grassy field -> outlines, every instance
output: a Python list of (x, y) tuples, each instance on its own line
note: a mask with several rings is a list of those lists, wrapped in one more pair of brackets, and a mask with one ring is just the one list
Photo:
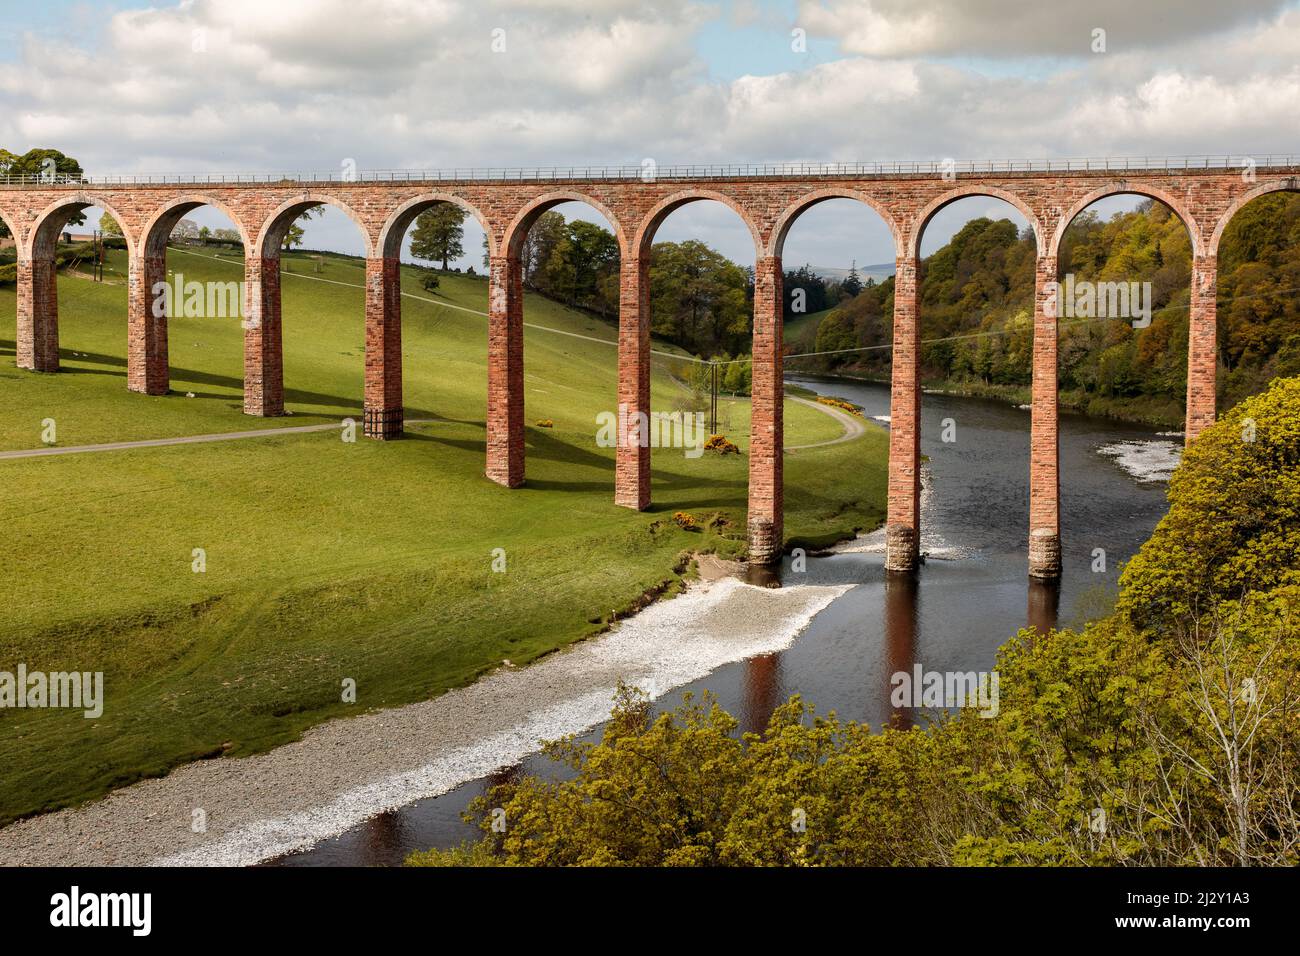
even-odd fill
[(833, 310), (829, 309), (810, 313), (786, 320), (783, 334), (787, 352), (796, 353), (810, 352), (815, 350), (817, 330), (822, 320)]
[[(506, 490), (483, 479), (487, 289), (481, 278), (445, 276), (436, 295), (422, 291), (416, 269), (403, 276), (403, 328), (406, 416), (437, 421), (410, 427), (404, 441), (344, 443), (336, 431), (275, 435), (240, 441), (1, 461), (4, 478), (0, 573), (10, 600), (0, 625), (0, 669), (104, 671), (107, 705), (97, 721), (63, 710), (0, 710), (0, 821), (79, 801), (191, 759), (264, 750), (327, 718), (429, 698), (510, 661), (517, 666), (599, 630), (652, 589), (677, 581), (682, 552), (705, 548), (736, 554), (743, 546), (747, 457), (686, 459), (680, 450), (654, 450), (653, 510), (639, 514), (613, 506), (613, 453), (595, 444), (595, 414), (615, 407), (615, 328), (529, 295), (524, 321), (597, 341), (530, 327), (525, 331), (528, 479), (524, 489)], [(170, 327), (172, 395), (138, 396), (125, 389), (125, 261), (113, 260), (104, 285), (70, 275), (59, 278), (62, 374), (42, 375), (15, 370), (12, 332), (0, 332), (0, 449), (38, 447), (44, 419), (54, 418), (60, 446), (361, 419), (363, 262), (343, 257), (287, 257), (283, 294), (287, 418), (263, 420), (241, 414), (242, 357), (239, 319), (173, 319)], [(818, 543), (879, 522), (884, 511), (886, 435), (873, 429), (857, 441), (789, 453), (786, 463), (787, 538)], [(242, 260), (173, 249), (168, 264), (188, 280), (239, 280)], [(840, 426), (819, 411), (787, 402), (787, 441), (791, 446), (834, 438)], [(687, 397), (671, 361), (656, 361), (652, 406), (673, 409)], [(676, 510), (730, 519), (723, 533), (687, 533), (670, 521)], [(727, 432), (745, 450), (748, 399), (725, 402)], [(345, 678), (356, 680), (357, 704), (340, 701)], [(13, 288), (0, 290), (0, 311), (14, 315)], [(206, 572), (191, 569), (196, 547), (206, 552)], [(496, 547), (506, 552), (506, 572), (491, 569)]]

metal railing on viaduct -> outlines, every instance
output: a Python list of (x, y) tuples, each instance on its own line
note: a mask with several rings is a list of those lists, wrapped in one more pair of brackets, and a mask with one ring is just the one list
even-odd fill
[(1015, 206), (1033, 229), (1037, 247), (1031, 423), (1029, 563), (1031, 576), (1051, 579), (1060, 573), (1056, 288), (1058, 252), (1065, 229), (1079, 212), (1105, 196), (1134, 192), (1167, 204), (1188, 229), (1192, 252), (1186, 435), (1189, 442), (1215, 418), (1217, 249), (1225, 226), (1245, 203), (1270, 192), (1300, 190), (1300, 156), (1200, 157), (973, 162), (668, 166), (400, 171), (347, 171), (324, 174), (220, 174), (0, 179), (0, 217), (15, 237), (18, 259), (17, 365), (48, 373), (59, 369), (55, 247), (68, 220), (85, 207), (102, 207), (120, 223), (129, 255), (128, 388), (152, 396), (169, 390), (167, 318), (149, 291), (165, 281), (167, 240), (182, 217), (203, 204), (221, 209), (235, 224), (245, 248), (245, 413), (268, 416), (284, 414), (278, 254), (285, 234), (305, 210), (324, 203), (340, 209), (358, 225), (366, 246), (364, 423), (367, 436), (382, 439), (400, 436), (403, 426), (399, 260), (403, 238), (416, 216), (439, 202), (457, 203), (478, 220), (487, 238), (489, 261), (487, 477), (511, 488), (523, 484), (525, 467), (521, 245), (540, 214), (561, 202), (586, 202), (607, 218), (621, 251), (617, 400), (628, 412), (616, 455), (615, 502), (639, 510), (650, 503), (650, 450), (637, 423), (650, 411), (648, 264), (656, 229), (672, 211), (692, 201), (717, 200), (734, 210), (751, 233), (756, 254), (748, 527), (751, 559), (774, 562), (783, 551), (782, 408), (782, 248), (791, 225), (807, 208), (836, 197), (860, 201), (879, 213), (896, 243), (886, 567), (911, 571), (918, 562), (920, 511), (920, 342), (918, 262), (921, 233), (936, 211), (965, 196), (999, 197)]

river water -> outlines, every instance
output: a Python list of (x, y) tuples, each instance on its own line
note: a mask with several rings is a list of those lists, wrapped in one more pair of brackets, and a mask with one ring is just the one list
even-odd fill
[[(657, 703), (666, 709), (678, 705), (684, 692), (712, 692), (748, 732), (762, 730), (774, 708), (796, 692), (824, 712), (874, 724), (910, 722), (916, 715), (890, 706), (890, 675), (920, 666), (926, 671), (990, 671), (999, 646), (1022, 626), (1075, 625), (1106, 612), (1114, 595), (1120, 564), (1134, 554), (1166, 509), (1164, 483), (1146, 476), (1164, 474), (1180, 440), (1142, 427), (1062, 413), (1060, 433), (1063, 575), (1059, 586), (1030, 583), (1027, 574), (1029, 412), (1000, 402), (926, 394), (922, 412), (922, 453), (929, 458), (923, 509), (922, 549), (929, 557), (917, 577), (885, 575), (881, 549), (808, 558), (805, 572), (795, 574), (788, 557), (777, 575), (782, 586), (805, 584), (856, 584), (818, 614), (788, 650), (721, 667), (703, 679), (672, 692)], [(459, 817), (471, 800), (519, 772), (558, 775), (557, 767), (535, 755), (497, 775), (468, 782), (447, 793), (378, 816), (307, 851), (270, 861), (270, 865), (398, 865), (412, 850), (453, 846), (478, 834)], [(890, 410), (887, 386), (800, 376), (789, 381), (863, 405), (867, 417), (885, 420)], [(787, 486), (786, 501), (795, 502), (800, 489)]]

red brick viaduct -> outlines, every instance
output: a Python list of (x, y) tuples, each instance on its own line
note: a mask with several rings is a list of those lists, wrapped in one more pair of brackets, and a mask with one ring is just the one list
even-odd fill
[[(1160, 200), (1188, 227), (1193, 253), (1186, 431), (1188, 442), (1215, 419), (1217, 248), (1225, 227), (1239, 207), (1263, 193), (1300, 188), (1300, 162), (1241, 167), (1137, 162), (1133, 168), (1069, 168), (1065, 163), (983, 168), (935, 165), (902, 171), (865, 167), (779, 167), (726, 170), (601, 171), (512, 177), (497, 172), (335, 180), (198, 177), (0, 185), (0, 215), (15, 236), (18, 252), (17, 365), (48, 373), (59, 369), (54, 243), (70, 216), (87, 207), (102, 207), (120, 222), (129, 251), (128, 388), (152, 396), (168, 391), (167, 320), (154, 316), (148, 291), (165, 278), (166, 241), (179, 219), (199, 205), (223, 209), (242, 234), (246, 252), (245, 413), (269, 417), (284, 413), (278, 257), (284, 233), (302, 212), (320, 203), (338, 207), (357, 223), (366, 241), (364, 430), (373, 439), (396, 438), (403, 429), (401, 325), (398, 268), (402, 239), (417, 214), (439, 202), (455, 202), (477, 218), (487, 235), (490, 260), (486, 476), (508, 488), (523, 484), (525, 470), (521, 245), (532, 223), (548, 208), (567, 201), (585, 202), (608, 218), (622, 254), (617, 399), (632, 412), (650, 411), (650, 347), (647, 266), (656, 229), (672, 211), (695, 200), (717, 200), (737, 212), (752, 234), (756, 254), (753, 332), (753, 378), (748, 511), (749, 553), (756, 562), (776, 561), (783, 548), (781, 255), (786, 234), (803, 210), (832, 197), (858, 200), (875, 210), (891, 230), (896, 248), (886, 567), (910, 571), (918, 561), (920, 505), (920, 346), (918, 250), (924, 226), (940, 208), (965, 196), (999, 197), (1015, 206), (1034, 229), (1038, 251), (1031, 420), (1029, 564), (1031, 576), (1051, 579), (1060, 573), (1057, 375), (1057, 323), (1049, 285), (1058, 278), (1057, 255), (1065, 228), (1082, 209), (1109, 194), (1134, 193)], [(637, 440), (636, 417), (616, 452), (615, 503), (637, 510), (650, 504), (650, 449)]]

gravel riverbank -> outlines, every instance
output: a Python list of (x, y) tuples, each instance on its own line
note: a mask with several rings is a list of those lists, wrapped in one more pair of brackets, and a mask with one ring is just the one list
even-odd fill
[(619, 679), (657, 696), (702, 677), (723, 664), (786, 648), (817, 613), (849, 587), (805, 586), (767, 589), (725, 577), (696, 583), (675, 599), (655, 603), (608, 633), (573, 646), (525, 668), (503, 670), (430, 701), (329, 722), (307, 732), (301, 740), (254, 757), (194, 762), (158, 779), (137, 783), (88, 805), (20, 821), (0, 831), (0, 865), (246, 865), (306, 847), (343, 832), (378, 813), (451, 790), (456, 785), (514, 764), (538, 748), (538, 741), (585, 731), (606, 718)]

